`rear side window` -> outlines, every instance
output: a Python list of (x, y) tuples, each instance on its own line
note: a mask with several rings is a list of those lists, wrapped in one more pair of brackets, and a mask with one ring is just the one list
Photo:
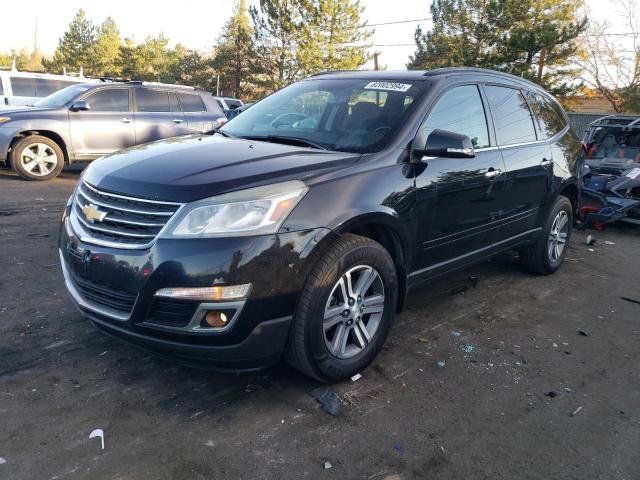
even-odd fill
[(86, 99), (92, 111), (103, 112), (129, 112), (129, 102), (128, 89), (124, 88), (118, 88), (116, 89), (106, 89), (98, 91), (89, 95)]
[(139, 112), (169, 112), (170, 108), (168, 94), (166, 91), (143, 89), (135, 89), (136, 109)]
[(35, 79), (36, 87), (36, 97), (45, 97), (65, 87), (59, 81), (55, 80), (46, 79), (40, 78)]
[(489, 141), (488, 130), (485, 112), (477, 85), (467, 85), (450, 89), (439, 99), (423, 125), (424, 138), (428, 138), (428, 136), (433, 130), (438, 129), (466, 135), (471, 139), (475, 148), (489, 147)]
[(196, 94), (178, 93), (178, 97), (181, 105), (184, 112), (202, 112), (207, 110), (202, 99), (199, 95)]
[(36, 97), (36, 78), (12, 77), (10, 79), (12, 93), (14, 97), (15, 96)]
[(178, 101), (177, 94), (174, 92), (169, 92), (169, 96), (170, 110), (172, 112), (180, 112), (181, 110), (180, 105)]
[(549, 99), (538, 93), (529, 93), (528, 95), (530, 104), (532, 108), (538, 124), (542, 139), (550, 138), (554, 136), (565, 128), (566, 122), (563, 113), (557, 105)]
[(535, 141), (537, 140), (532, 116), (526, 101), (524, 97), (520, 91), (513, 88), (494, 86), (485, 86), (488, 101), (493, 117), (499, 144), (507, 145)]

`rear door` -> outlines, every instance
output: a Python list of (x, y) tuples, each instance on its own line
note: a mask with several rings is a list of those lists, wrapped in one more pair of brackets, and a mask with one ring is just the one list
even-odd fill
[(166, 138), (179, 136), (188, 133), (184, 115), (178, 106), (173, 92), (144, 88), (134, 88), (135, 110), (135, 130), (136, 144), (142, 144)]
[(504, 192), (504, 163), (499, 150), (495, 145), (490, 121), (478, 85), (470, 84), (451, 87), (438, 99), (421, 127), (426, 138), (431, 131), (438, 129), (464, 134), (471, 138), (476, 151), (474, 158), (463, 159), (438, 157), (425, 159), (418, 169), (416, 177), (418, 217), (420, 236), (423, 248), (422, 273), (438, 272), (473, 259), (474, 255), (488, 249), (495, 242)]
[(217, 120), (224, 117), (223, 111), (208, 111), (202, 98), (199, 94), (195, 93), (179, 92), (177, 94), (180, 105), (185, 117), (188, 127), (189, 133), (199, 133), (209, 131), (217, 126)]
[(550, 148), (546, 141), (539, 138), (529, 105), (522, 90), (508, 86), (489, 84), (484, 86), (486, 96), (495, 124), (497, 140), (505, 162), (506, 170), (504, 193), (504, 203), (501, 210), (502, 224), (499, 235), (501, 240), (508, 239), (522, 235), (539, 227), (541, 208), (549, 192), (553, 166)]
[(93, 90), (81, 99), (89, 103), (90, 111), (69, 111), (70, 133), (74, 155), (77, 160), (89, 160), (134, 145), (135, 135), (133, 117), (130, 104), (129, 87), (120, 86)]

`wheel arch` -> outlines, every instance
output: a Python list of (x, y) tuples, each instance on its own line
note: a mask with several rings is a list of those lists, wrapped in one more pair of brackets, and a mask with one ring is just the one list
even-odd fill
[(571, 181), (564, 184), (559, 188), (557, 196), (564, 196), (568, 198), (571, 203), (574, 215), (574, 221), (577, 217), (580, 198), (580, 191), (575, 181)]
[(409, 246), (408, 235), (398, 220), (392, 215), (377, 213), (375, 214), (365, 214), (352, 219), (335, 230), (340, 235), (349, 233), (369, 238), (381, 244), (388, 252), (392, 258), (396, 269), (398, 284), (398, 299), (395, 312), (401, 312), (404, 308), (406, 302), (408, 267), (411, 253)]
[(65, 163), (70, 164), (70, 157), (66, 143), (61, 135), (53, 131), (49, 130), (24, 130), (26, 131), (19, 132), (13, 139), (10, 144), (8, 155), (12, 155), (15, 144), (23, 138), (31, 136), (38, 135), (48, 138), (59, 146), (63, 153)]

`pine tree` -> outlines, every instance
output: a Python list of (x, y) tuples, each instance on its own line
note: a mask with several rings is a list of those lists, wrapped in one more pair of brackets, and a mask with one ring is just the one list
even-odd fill
[(253, 21), (257, 46), (256, 53), (257, 63), (260, 67), (258, 74), (258, 80), (261, 86), (269, 91), (277, 90), (289, 84), (298, 78), (300, 70), (296, 59), (296, 49), (302, 27), (302, 11), (307, 0), (260, 0), (259, 8), (251, 7), (250, 12)]
[(121, 42), (120, 33), (115, 21), (112, 17), (107, 17), (97, 30), (97, 34), (96, 43), (94, 48), (95, 68), (95, 73), (104, 76), (119, 76), (121, 72), (120, 63), (120, 52)]
[(303, 3), (303, 23), (297, 53), (301, 74), (305, 76), (322, 71), (339, 70), (351, 70), (359, 68), (371, 58), (367, 53), (367, 46), (365, 42), (372, 36), (373, 31), (366, 29), (366, 22), (361, 19), (364, 10), (359, 0), (318, 0)]
[(433, 28), (425, 33), (418, 27), (415, 34), (417, 49), (407, 66), (411, 69), (429, 69), (451, 66), (469, 66), (496, 69), (534, 80), (557, 93), (564, 93), (575, 86), (576, 71), (570, 67), (578, 49), (577, 37), (586, 29), (587, 18), (579, 18), (577, 12), (583, 0), (435, 0), (431, 7)]
[(86, 73), (93, 73), (95, 66), (95, 48), (97, 36), (96, 28), (91, 21), (87, 18), (84, 10), (80, 9), (76, 14), (63, 36), (60, 40), (51, 62), (45, 62), (48, 69), (56, 71), (61, 71), (64, 67), (68, 70), (77, 71), (82, 67), (84, 68)]
[(220, 87), (224, 94), (243, 98), (253, 93), (250, 83), (254, 69), (255, 51), (253, 38), (254, 30), (247, 9), (246, 0), (239, 0), (234, 7), (233, 13), (226, 24), (217, 45), (213, 66), (220, 75), (221, 83)]

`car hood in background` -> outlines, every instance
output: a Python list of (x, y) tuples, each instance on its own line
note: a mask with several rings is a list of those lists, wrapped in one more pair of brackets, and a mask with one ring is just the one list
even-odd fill
[(0, 108), (0, 116), (10, 116), (14, 114), (20, 115), (26, 113), (30, 116), (39, 112), (47, 112), (55, 109), (52, 108), (40, 108), (32, 106), (9, 106)]
[(349, 166), (360, 158), (359, 154), (318, 150), (302, 147), (233, 138), (226, 138), (219, 135), (195, 135), (170, 139), (130, 148), (95, 161), (84, 172), (83, 179), (90, 184), (105, 191), (129, 196), (176, 202), (188, 202), (235, 190), (288, 180), (301, 179)]

